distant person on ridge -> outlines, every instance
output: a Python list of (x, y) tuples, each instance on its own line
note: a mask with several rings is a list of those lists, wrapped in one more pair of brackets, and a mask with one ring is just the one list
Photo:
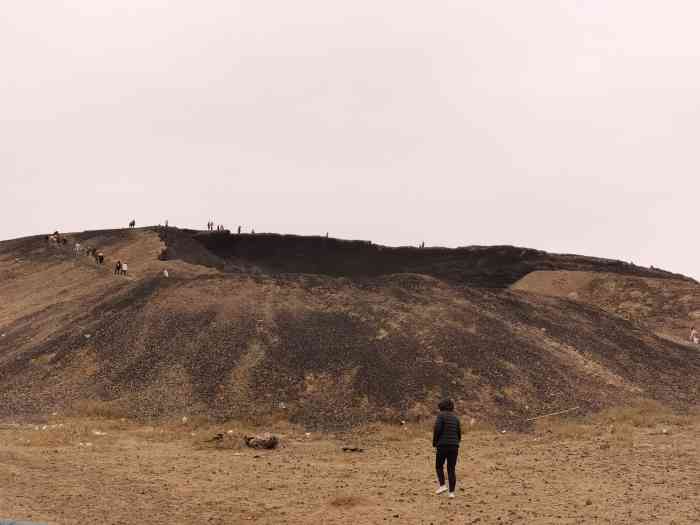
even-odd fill
[(459, 418), (454, 413), (454, 404), (452, 400), (447, 399), (440, 402), (438, 405), (440, 412), (437, 416), (434, 427), (433, 438), (433, 445), (436, 449), (436, 469), (439, 486), (435, 494), (441, 494), (448, 490), (448, 488), (445, 484), (444, 463), (447, 462), (447, 468), (449, 485), (449, 497), (454, 499), (456, 484), (456, 466), (461, 438), (461, 427)]
[(114, 275), (120, 275), (122, 270), (122, 264), (120, 260), (118, 260), (115, 266)]
[(128, 264), (125, 262), (124, 261), (121, 265), (122, 273), (125, 276), (129, 275), (128, 274)]

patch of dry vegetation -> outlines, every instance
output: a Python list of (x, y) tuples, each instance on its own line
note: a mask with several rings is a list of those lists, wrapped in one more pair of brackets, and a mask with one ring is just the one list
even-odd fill
[(433, 429), (429, 422), (423, 423), (388, 424), (382, 423), (368, 425), (363, 429), (358, 432), (358, 434), (370, 436), (386, 442), (395, 442), (420, 439), (425, 439)]
[(606, 409), (593, 417), (593, 421), (600, 424), (625, 425), (629, 425), (636, 428), (652, 428), (660, 425), (681, 426), (686, 426), (692, 423), (694, 416), (692, 413), (681, 414), (674, 411), (668, 407), (654, 400), (641, 400), (631, 405)]
[(668, 433), (670, 428), (686, 427), (699, 420), (700, 414), (692, 413), (679, 413), (668, 407), (654, 400), (642, 400), (633, 404), (610, 408), (593, 415), (584, 417), (570, 417), (550, 418), (538, 420), (535, 425), (535, 433), (556, 439), (569, 440), (603, 438), (608, 445), (634, 446), (634, 436), (640, 430), (647, 429), (659, 429), (659, 433)]
[[(351, 434), (354, 436), (363, 436), (373, 440), (389, 442), (397, 442), (419, 440), (426, 440), (430, 441), (432, 437), (434, 419), (426, 419), (416, 422), (404, 422), (400, 424), (378, 423), (370, 424), (355, 430)], [(463, 436), (473, 433), (495, 433), (497, 429), (494, 423), (486, 421), (477, 420), (469, 417), (461, 416), (461, 426)]]
[(87, 418), (95, 418), (117, 420), (128, 418), (128, 412), (126, 407), (118, 401), (104, 401), (98, 400), (87, 399), (77, 401), (67, 412), (68, 416)]
[(112, 443), (117, 434), (130, 428), (132, 424), (125, 421), (117, 420), (62, 418), (53, 418), (44, 424), (20, 426), (18, 433), (19, 441), (23, 446), (43, 448), (50, 447), (78, 446), (88, 448)]

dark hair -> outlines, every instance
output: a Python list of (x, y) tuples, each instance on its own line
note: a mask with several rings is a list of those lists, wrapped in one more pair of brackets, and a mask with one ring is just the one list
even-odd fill
[(438, 406), (439, 410), (444, 411), (453, 411), (454, 409), (454, 402), (450, 399), (446, 399), (442, 401), (438, 404)]

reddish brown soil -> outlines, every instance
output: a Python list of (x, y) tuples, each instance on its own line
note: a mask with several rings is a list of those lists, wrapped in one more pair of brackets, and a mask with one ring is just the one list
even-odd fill
[[(545, 429), (526, 435), (487, 431), (467, 432), (458, 464), (458, 496), (453, 500), (434, 495), (433, 455), (427, 428), (388, 429), (342, 437), (306, 436), (300, 431), (286, 428), (281, 450), (263, 452), (237, 448), (217, 449), (203, 443), (216, 429), (200, 429), (147, 427), (95, 420), (53, 418), (49, 425), (65, 424), (62, 429), (25, 426), (0, 428), (0, 517), (39, 520), (55, 525), (112, 524), (273, 524), (494, 523), (555, 524), (607, 523), (696, 524), (700, 518), (700, 426), (697, 421), (682, 426), (662, 424), (641, 427), (599, 426), (566, 434), (569, 427)], [(345, 444), (362, 445), (364, 453), (342, 453)]]

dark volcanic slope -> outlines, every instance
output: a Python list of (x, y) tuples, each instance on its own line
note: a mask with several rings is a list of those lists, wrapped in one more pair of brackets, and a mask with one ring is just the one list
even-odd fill
[[(99, 267), (35, 238), (0, 245), (0, 415), (8, 416), (58, 410), (82, 400), (110, 401), (133, 415), (144, 417), (204, 413), (224, 418), (282, 415), (316, 428), (344, 427), (369, 420), (421, 417), (432, 413), (435, 400), (448, 395), (458, 399), (459, 409), (477, 417), (519, 427), (528, 416), (573, 406), (595, 409), (644, 395), (684, 407), (697, 402), (700, 353), (658, 338), (631, 323), (592, 307), (562, 299), (511, 291), (470, 288), (456, 281), (411, 273), (351, 278), (288, 273), (294, 262), (277, 262), (279, 276), (263, 273), (276, 259), (271, 255), (211, 252), (187, 232), (167, 231), (168, 256), (201, 261), (197, 265), (157, 258), (164, 246), (153, 231), (90, 233), (79, 238), (108, 248), (109, 263), (118, 258), (129, 261), (131, 278), (114, 277), (109, 266)], [(480, 275), (513, 275), (482, 263)], [(255, 266), (255, 274), (220, 272), (217, 266), (241, 270)], [(431, 261), (430, 269), (460, 268), (455, 259), (443, 267)], [(493, 248), (494, 253), (512, 253), (513, 248)], [(466, 267), (460, 275), (475, 276), (477, 271)], [(255, 238), (243, 245), (253, 250)], [(204, 239), (216, 242), (217, 234)]]
[[(375, 276), (402, 273), (417, 273), (474, 287), (493, 288), (506, 288), (534, 270), (567, 270), (605, 272), (646, 277), (688, 279), (662, 270), (639, 267), (620, 261), (571, 255), (558, 255), (530, 249), (508, 246), (422, 249), (410, 247), (391, 248), (372, 244), (366, 241), (348, 241), (330, 238), (271, 234), (239, 235), (222, 232), (202, 232), (170, 230), (164, 238), (174, 257), (223, 269), (227, 262), (230, 270), (244, 270), (256, 267), (266, 273), (306, 273), (348, 277)], [(206, 250), (198, 250), (193, 241), (202, 245)], [(216, 260), (205, 261), (205, 252), (209, 258), (216, 255)]]

